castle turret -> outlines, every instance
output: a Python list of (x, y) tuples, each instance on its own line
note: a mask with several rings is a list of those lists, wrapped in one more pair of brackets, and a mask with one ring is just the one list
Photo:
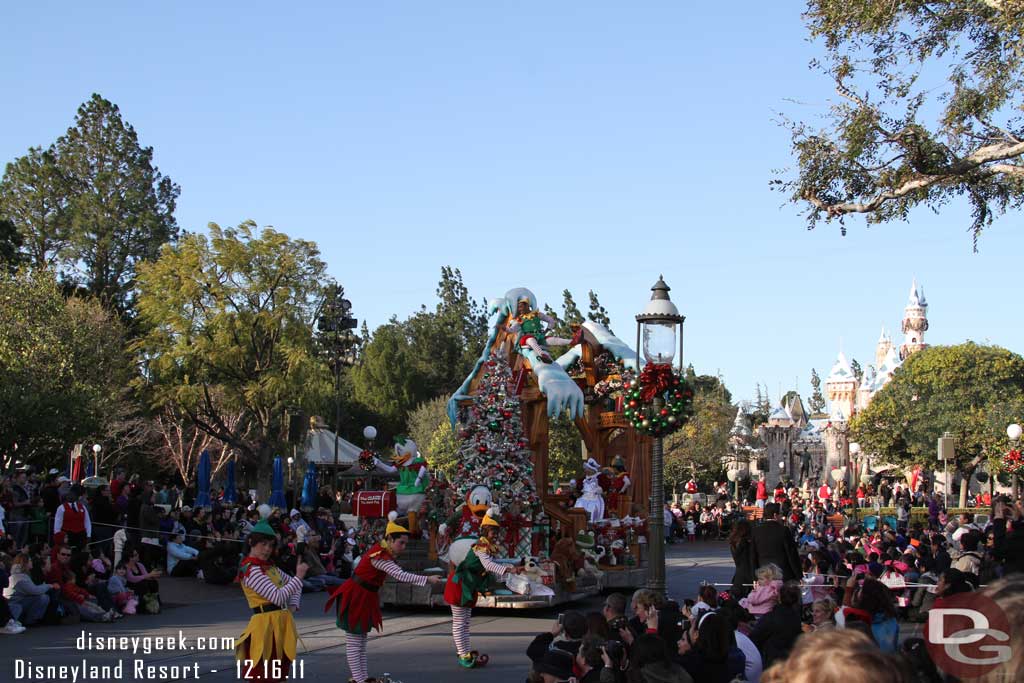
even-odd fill
[(828, 399), (832, 407), (831, 414), (841, 413), (845, 419), (853, 416), (856, 408), (856, 396), (859, 383), (845, 355), (841, 350), (825, 382)]
[(891, 338), (886, 332), (883, 326), (881, 334), (876, 346), (875, 359), (875, 368), (880, 368), (889, 350), (894, 346)]
[(924, 341), (924, 333), (928, 330), (927, 309), (928, 305), (924, 295), (923, 288), (919, 287), (914, 278), (912, 285), (902, 324), (902, 330), (904, 334), (904, 341), (899, 350), (899, 360), (904, 360), (910, 355), (927, 347)]

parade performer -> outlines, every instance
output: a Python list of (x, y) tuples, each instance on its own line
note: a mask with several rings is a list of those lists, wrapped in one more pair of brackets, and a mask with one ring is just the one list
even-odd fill
[(420, 509), (426, 497), (426, 491), (430, 483), (430, 478), (426, 461), (418, 450), (417, 445), (413, 440), (403, 435), (395, 436), (394, 456), (392, 462), (397, 467), (400, 480), (396, 490), (397, 511), (402, 515), (409, 515), (409, 527), (412, 532), (417, 532), (417, 518)]
[(605, 507), (605, 502), (602, 495), (603, 491), (599, 483), (600, 471), (600, 466), (593, 458), (589, 458), (583, 465), (585, 475), (582, 486), (583, 494), (576, 500), (576, 506), (588, 511), (589, 521), (594, 522), (604, 519)]
[(299, 608), (303, 580), (309, 566), (300, 561), (297, 565), (295, 578), (287, 575), (270, 561), (277, 543), (277, 534), (265, 519), (261, 519), (254, 527), (247, 539), (250, 554), (241, 561), (238, 577), (244, 594), (253, 614), (246, 629), (236, 641), (236, 658), (243, 661), (242, 671), (246, 680), (287, 680), (289, 668), (296, 657), (297, 632), (292, 613)]
[(452, 607), (452, 632), (458, 656), (458, 664), (465, 668), (484, 667), (489, 660), (489, 656), (470, 649), (470, 621), (472, 608), (476, 603), (479, 593), (486, 588), (490, 572), (500, 577), (511, 571), (520, 573), (522, 569), (499, 564), (492, 559), (492, 554), (497, 551), (496, 538), (500, 525), (496, 519), (499, 512), (493, 508), (484, 516), (480, 526), (480, 538), (461, 562), (450, 570), (444, 594), (445, 601)]
[(531, 302), (529, 297), (522, 296), (517, 303), (516, 315), (508, 325), (508, 331), (520, 334), (518, 344), (522, 347), (528, 347), (534, 351), (542, 362), (549, 364), (553, 361), (547, 349), (548, 343), (561, 346), (570, 344), (572, 340), (548, 335), (544, 325), (552, 327), (557, 324), (553, 318), (538, 310), (531, 310)]
[(607, 505), (609, 510), (614, 511), (618, 511), (620, 497), (624, 496), (628, 493), (631, 486), (631, 480), (626, 469), (625, 461), (621, 455), (616, 455), (613, 460), (612, 465), (615, 474), (610, 477), (609, 488), (609, 494), (607, 498)]
[(410, 536), (410, 531), (396, 522), (397, 512), (391, 511), (385, 533), (385, 538), (372, 546), (363, 554), (351, 578), (333, 591), (325, 607), (325, 612), (337, 601), (337, 627), (346, 632), (346, 656), (351, 675), (348, 683), (372, 683), (377, 679), (368, 677), (367, 666), (367, 634), (373, 628), (381, 630), (383, 621), (380, 606), (379, 590), (389, 576), (400, 582), (422, 586), (441, 583), (441, 577), (419, 575), (406, 572), (397, 565), (394, 559), (404, 551)]

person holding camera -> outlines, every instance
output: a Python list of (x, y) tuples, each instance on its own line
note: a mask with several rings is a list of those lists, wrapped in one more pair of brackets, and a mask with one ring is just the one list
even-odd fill
[(544, 653), (551, 649), (558, 649), (563, 650), (575, 657), (578, 653), (587, 630), (586, 620), (582, 612), (571, 610), (558, 616), (556, 622), (549, 631), (536, 636), (527, 648), (527, 655), (535, 665), (543, 659)]

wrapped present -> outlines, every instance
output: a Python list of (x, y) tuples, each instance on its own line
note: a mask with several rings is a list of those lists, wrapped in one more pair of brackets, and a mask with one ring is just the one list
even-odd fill
[(378, 518), (387, 516), (389, 512), (397, 508), (397, 499), (395, 490), (388, 491), (360, 491), (355, 494), (353, 512), (356, 516)]

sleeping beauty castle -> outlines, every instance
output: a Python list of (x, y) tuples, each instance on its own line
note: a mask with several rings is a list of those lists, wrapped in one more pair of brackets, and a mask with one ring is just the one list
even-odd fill
[[(732, 477), (742, 476), (745, 469), (752, 475), (764, 475), (770, 487), (780, 480), (791, 480), (799, 484), (812, 485), (827, 479), (831, 485), (843, 480), (854, 486), (861, 476), (871, 475), (870, 459), (866, 453), (851, 452), (849, 434), (850, 421), (856, 413), (866, 408), (874, 397), (892, 378), (897, 369), (907, 357), (927, 347), (923, 337), (928, 329), (927, 304), (924, 291), (914, 279), (902, 321), (903, 340), (898, 348), (884, 327), (877, 343), (873, 362), (859, 377), (842, 349), (824, 383), (829, 408), (827, 414), (808, 414), (799, 396), (791, 393), (787, 402), (778, 406), (769, 416), (767, 422), (753, 430), (748, 405), (740, 405), (730, 437), (731, 453), (727, 468), (738, 471)], [(886, 468), (880, 463), (875, 463), (874, 472)]]
[(825, 386), (829, 407), (829, 418), (823, 430), (825, 437), (825, 472), (830, 473), (837, 469), (845, 470), (853, 465), (866, 474), (866, 464), (850, 461), (851, 452), (848, 437), (849, 421), (856, 413), (867, 408), (873, 398), (892, 378), (897, 368), (911, 355), (927, 347), (924, 338), (929, 326), (927, 315), (928, 304), (923, 289), (914, 279), (912, 283), (902, 322), (903, 340), (898, 349), (884, 328), (876, 345), (874, 365), (869, 365), (859, 380), (844, 353), (840, 352), (825, 382)]

